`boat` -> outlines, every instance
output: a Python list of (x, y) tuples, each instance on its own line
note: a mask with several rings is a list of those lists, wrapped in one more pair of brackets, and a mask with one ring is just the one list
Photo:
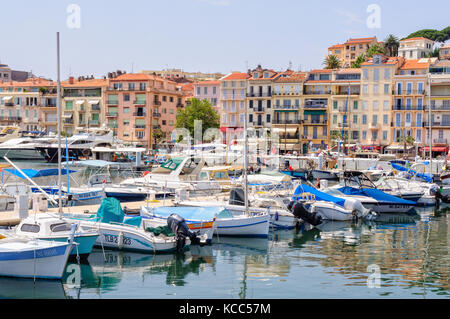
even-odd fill
[(37, 151), (35, 147), (42, 146), (38, 139), (33, 138), (29, 137), (21, 137), (17, 138), (10, 139), (0, 144), (0, 157), (6, 156), (13, 160), (43, 160), (44, 158), (39, 151)]
[(337, 171), (316, 170), (312, 170), (311, 173), (313, 180), (318, 180), (316, 179), (323, 180), (339, 180), (339, 176)]
[[(94, 246), (104, 248), (145, 253), (164, 253), (177, 251), (178, 247), (177, 237), (173, 234), (169, 234), (169, 230), (160, 231), (162, 228), (167, 226), (167, 222), (158, 222), (158, 220), (144, 220), (140, 216), (128, 218), (125, 215), (118, 200), (114, 198), (104, 198), (97, 214), (92, 215), (80, 214), (64, 214), (64, 217), (70, 218), (77, 221), (81, 227), (88, 230), (97, 231), (100, 235), (96, 241)], [(190, 238), (186, 238), (182, 248), (187, 248), (191, 243)], [(200, 242), (206, 242), (206, 236), (200, 236)]]
[[(77, 133), (67, 139), (68, 158), (77, 160), (83, 157), (86, 158), (92, 156), (92, 148), (101, 146), (110, 147), (116, 143), (113, 135), (113, 131), (108, 128), (100, 128), (77, 128)], [(40, 145), (36, 147), (36, 150), (44, 157), (47, 162), (54, 163), (58, 162), (58, 149), (59, 143), (56, 141), (47, 145)], [(66, 157), (63, 153), (61, 157)]]
[(167, 221), (168, 217), (173, 214), (176, 214), (184, 218), (190, 230), (198, 232), (202, 236), (206, 236), (206, 242), (210, 244), (215, 230), (217, 227), (216, 220), (216, 215), (222, 212), (221, 208), (216, 209), (209, 207), (153, 207), (141, 206), (140, 213), (140, 217), (142, 217), (144, 225), (145, 224), (152, 221)]
[(63, 242), (49, 241), (26, 238), (20, 238), (0, 236), (0, 276), (7, 277), (33, 278), (36, 279), (61, 279), (74, 243), (73, 239), (75, 231), (75, 224), (71, 230), (70, 242)]
[(400, 213), (406, 213), (418, 204), (416, 202), (403, 199), (393, 195), (388, 194), (378, 189), (374, 183), (363, 173), (358, 171), (345, 171), (343, 175), (344, 179), (344, 186), (340, 185), (334, 186), (334, 189), (345, 195), (360, 199), (365, 197), (370, 199), (366, 201), (361, 200), (362, 204), (367, 208), (372, 210), (377, 213), (395, 212)]
[[(20, 224), (16, 227), (14, 231), (17, 236), (37, 239), (42, 240), (61, 242), (66, 242), (69, 238), (72, 225), (76, 224), (73, 220), (64, 219), (48, 213), (42, 213), (40, 214), (36, 214), (22, 220)], [(96, 231), (85, 230), (77, 224), (76, 232), (74, 235), (74, 239), (77, 244), (72, 250), (70, 254), (71, 257), (76, 257), (78, 256), (83, 259), (87, 259), (99, 235)]]
[(3, 143), (11, 139), (20, 137), (20, 127), (18, 126), (1, 126), (0, 129), (0, 143)]

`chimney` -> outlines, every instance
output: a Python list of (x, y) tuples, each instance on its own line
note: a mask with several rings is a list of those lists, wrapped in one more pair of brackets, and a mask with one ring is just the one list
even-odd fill
[(69, 78), (69, 84), (74, 84), (74, 78), (75, 77), (71, 76)]

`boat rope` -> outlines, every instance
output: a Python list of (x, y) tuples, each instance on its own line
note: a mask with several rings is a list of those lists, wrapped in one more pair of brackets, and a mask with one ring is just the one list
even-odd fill
[[(36, 246), (34, 249), (34, 277), (33, 275), (34, 282), (34, 286), (36, 283)], [(37, 244), (37, 242), (34, 243)]]
[(100, 235), (99, 234), (101, 246), (103, 255), (104, 256), (104, 260), (105, 262), (107, 261), (105, 252), (103, 242), (103, 237), (101, 232), (100, 231), (100, 226), (98, 223), (97, 227), (98, 227), (97, 229)]

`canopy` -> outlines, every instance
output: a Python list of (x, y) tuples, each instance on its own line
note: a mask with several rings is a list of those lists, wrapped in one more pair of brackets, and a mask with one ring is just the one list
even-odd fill
[[(435, 152), (448, 152), (449, 148), (447, 147), (432, 147), (432, 151)], [(422, 151), (429, 152), (429, 147), (430, 146), (421, 148)]]
[(379, 202), (385, 202), (398, 204), (409, 205), (415, 205), (416, 202), (411, 201), (400, 198), (386, 193), (382, 191), (377, 189), (367, 188), (361, 188), (359, 189), (346, 186), (348, 187), (342, 187), (337, 190), (347, 195), (353, 195), (370, 197), (375, 199)]
[(3, 97), (3, 101), (7, 101), (12, 99), (12, 96), (5, 96), (7, 97)]
[(175, 157), (169, 160), (165, 163), (161, 165), (161, 167), (167, 169), (172, 170), (176, 170), (178, 166), (182, 163), (184, 159), (183, 158)]
[[(45, 169), (41, 170), (27, 169), (23, 169), (22, 171), (27, 177), (32, 178), (42, 177), (49, 176), (54, 176), (58, 175), (58, 169)], [(4, 169), (3, 171), (16, 176), (20, 178), (25, 179), (26, 177), (16, 169)], [(61, 175), (65, 175), (67, 174), (66, 169), (61, 169)], [(77, 171), (71, 170), (69, 170), (69, 174), (76, 172)]]
[(83, 161), (77, 161), (70, 164), (74, 165), (85, 166), (100, 167), (104, 167), (110, 165), (116, 165), (117, 163), (100, 160), (85, 160)]
[(216, 218), (220, 217), (224, 217), (230, 214), (225, 207), (214, 206), (212, 207), (157, 207), (152, 210), (154, 215), (166, 218), (172, 214), (177, 214), (182, 217), (189, 221), (210, 221)]
[(80, 105), (85, 103), (85, 101), (83, 100), (79, 100), (75, 102), (77, 103), (75, 104)]
[(332, 202), (343, 207), (345, 203), (345, 199), (335, 197), (331, 195), (327, 194), (307, 185), (302, 184), (297, 187), (297, 188), (294, 193), (293, 201), (299, 199), (299, 196), (295, 196), (304, 193), (310, 193), (314, 195), (316, 199), (316, 200), (323, 201)]
[(101, 101), (99, 100), (91, 100), (87, 103), (92, 104), (97, 104)]

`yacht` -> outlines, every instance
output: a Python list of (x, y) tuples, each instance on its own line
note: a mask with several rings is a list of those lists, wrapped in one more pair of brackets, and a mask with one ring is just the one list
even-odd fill
[[(67, 139), (67, 146), (69, 158), (77, 160), (81, 157), (88, 157), (92, 156), (92, 148), (101, 146), (110, 147), (115, 143), (113, 133), (109, 128), (78, 128), (77, 133)], [(58, 161), (58, 144), (56, 140), (52, 143), (47, 145), (42, 145), (35, 147), (39, 152), (48, 162), (55, 163)], [(65, 141), (62, 141), (62, 157), (65, 157)]]
[(47, 139), (43, 139), (28, 137), (20, 137), (8, 140), (0, 144), (0, 157), (2, 158), (5, 156), (12, 160), (43, 160), (44, 158), (39, 151), (35, 150), (37, 146), (45, 145), (43, 144)]
[(0, 126), (0, 143), (2, 143), (14, 138), (18, 138), (19, 137), (20, 127), (16, 126)]

